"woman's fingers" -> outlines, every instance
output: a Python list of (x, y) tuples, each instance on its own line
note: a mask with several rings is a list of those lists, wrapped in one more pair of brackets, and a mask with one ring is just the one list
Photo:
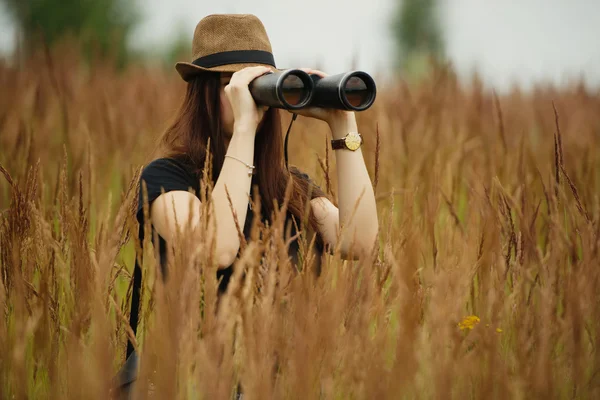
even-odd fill
[(263, 75), (272, 70), (268, 67), (259, 66), (255, 67), (247, 67), (234, 73), (231, 77), (230, 81), (224, 89), (226, 94), (236, 93), (248, 91), (249, 83), (257, 77)]
[(255, 67), (247, 67), (239, 71), (235, 72), (232, 76), (230, 83), (235, 80), (235, 83), (240, 85), (244, 84), (247, 86), (251, 81), (260, 76), (272, 71), (271, 67), (257, 66)]
[(234, 117), (234, 122), (242, 124), (246, 124), (254, 129), (258, 125), (262, 118), (264, 112), (261, 108), (257, 106), (251, 95), (249, 88), (249, 83), (256, 78), (271, 71), (271, 68), (264, 66), (248, 67), (236, 72), (232, 75), (229, 83), (224, 89), (225, 94), (230, 102)]
[(255, 67), (247, 67), (234, 73), (231, 77), (229, 84), (224, 88), (226, 94), (233, 92), (246, 91), (248, 90), (248, 87), (251, 81), (260, 76), (272, 71), (270, 67), (257, 66)]
[(320, 76), (322, 78), (323, 78), (329, 75), (328, 74), (319, 70), (308, 68), (301, 68), (299, 69), (309, 74)]

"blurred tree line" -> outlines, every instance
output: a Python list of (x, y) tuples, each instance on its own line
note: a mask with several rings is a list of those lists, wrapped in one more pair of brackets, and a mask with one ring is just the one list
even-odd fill
[(41, 46), (51, 46), (68, 37), (75, 38), (81, 46), (81, 51), (89, 59), (97, 57), (104, 58), (112, 58), (120, 67), (129, 60), (128, 39), (140, 19), (133, 0), (0, 0), (6, 7), (16, 24), (18, 31), (18, 50), (26, 55)]
[(398, 67), (404, 72), (414, 76), (424, 73), (430, 60), (440, 61), (445, 57), (443, 34), (439, 17), (439, 0), (400, 0), (392, 19), (392, 33), (396, 44)]
[[(16, 23), (18, 30), (18, 49), (26, 54), (43, 45), (51, 46), (67, 37), (76, 38), (81, 47), (81, 51), (89, 61), (99, 57), (113, 59), (119, 67), (125, 65), (134, 55), (128, 45), (131, 34), (141, 21), (141, 16), (138, 11), (139, 0), (0, 0), (4, 4)], [(428, 59), (441, 60), (444, 56), (444, 42), (438, 14), (439, 8), (439, 0), (399, 0), (395, 13), (392, 18), (392, 33), (396, 44), (398, 65), (406, 74), (419, 75), (427, 69)], [(180, 32), (168, 47), (148, 56), (161, 59), (170, 65), (175, 61), (189, 56), (191, 44), (189, 32)], [(134, 57), (140, 57), (139, 53)]]

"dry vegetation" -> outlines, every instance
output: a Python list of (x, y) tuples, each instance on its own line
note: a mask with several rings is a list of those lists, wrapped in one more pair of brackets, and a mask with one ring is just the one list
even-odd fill
[[(496, 97), (476, 83), (461, 87), (449, 70), (439, 69), (431, 79), (417, 86), (399, 84), (381, 88), (375, 107), (357, 117), (366, 142), (364, 152), (376, 189), (381, 230), (378, 259), (352, 263), (329, 257), (318, 281), (308, 273), (291, 274), (278, 224), (264, 242), (250, 241), (236, 267), (238, 277), (245, 269), (247, 280), (235, 280), (216, 313), (214, 267), (203, 243), (188, 243), (178, 255), (166, 285), (158, 277), (150, 249), (145, 253), (142, 319), (137, 341), (143, 355), (137, 395), (159, 398), (228, 398), (239, 380), (248, 398), (340, 399), (419, 398), (600, 398), (600, 199), (600, 96), (576, 86), (560, 91), (548, 88)], [(78, 67), (76, 56), (64, 50), (54, 55), (42, 53), (18, 68), (0, 64), (0, 305), (0, 392), (2, 398), (107, 398), (114, 376), (124, 359), (137, 226), (132, 211), (136, 196), (137, 176), (156, 138), (178, 105), (184, 86), (173, 71), (131, 68), (120, 74), (102, 66)], [(334, 172), (328, 185), (325, 170), (336, 165), (326, 149), (326, 126), (299, 118), (292, 133), (290, 161), (310, 173), (323, 188), (336, 188)]]

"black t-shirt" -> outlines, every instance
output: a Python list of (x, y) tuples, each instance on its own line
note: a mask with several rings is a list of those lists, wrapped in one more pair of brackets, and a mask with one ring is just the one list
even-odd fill
[[(146, 184), (149, 209), (155, 199), (165, 192), (176, 190), (188, 191), (192, 189), (195, 195), (200, 198), (200, 177), (193, 173), (189, 165), (179, 160), (172, 158), (160, 158), (151, 162), (143, 169), (140, 179), (137, 214), (136, 215), (140, 228), (139, 236), (142, 240), (141, 245), (143, 245), (144, 214), (143, 209), (144, 202), (142, 181)], [(222, 279), (218, 290), (222, 292), (226, 289), (233, 271), (232, 266), (217, 271), (217, 280)], [(158, 234), (160, 263), (165, 274), (167, 252), (166, 241)], [(244, 234), (247, 240), (250, 238), (250, 232), (254, 211), (249, 207), (244, 225)], [(298, 243), (295, 239), (289, 246), (289, 254), (293, 262), (297, 262)], [(295, 225), (292, 221), (293, 215), (288, 211), (285, 224), (291, 222), (291, 237), (296, 234)], [(299, 173), (302, 178), (310, 180), (307, 174)], [(321, 189), (317, 187), (314, 193), (322, 193)], [(322, 253), (322, 248), (317, 246), (316, 251)], [(154, 237), (155, 229), (152, 225), (152, 234)], [(263, 212), (263, 222), (265, 217)]]

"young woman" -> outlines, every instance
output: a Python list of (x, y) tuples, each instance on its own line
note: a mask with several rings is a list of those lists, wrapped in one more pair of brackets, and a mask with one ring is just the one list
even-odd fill
[[(219, 267), (217, 278), (221, 280), (219, 292), (225, 291), (240, 247), (238, 232), (228, 197), (228, 193), (239, 223), (248, 239), (254, 210), (250, 210), (249, 197), (255, 184), (258, 188), (262, 206), (261, 215), (264, 221), (271, 217), (275, 200), (282, 204), (288, 182), (292, 180), (292, 194), (288, 206), (287, 221), (294, 220), (300, 226), (306, 206), (310, 202), (309, 228), (317, 234), (317, 251), (339, 248), (342, 257), (370, 255), (375, 244), (378, 231), (376, 204), (371, 182), (359, 147), (345, 145), (347, 135), (356, 138), (357, 126), (353, 112), (315, 108), (296, 111), (301, 115), (325, 121), (330, 128), (336, 156), (339, 210), (307, 176), (294, 168), (286, 169), (283, 160), (283, 143), (279, 110), (258, 107), (251, 96), (248, 86), (253, 79), (276, 69), (269, 40), (261, 20), (252, 15), (211, 15), (201, 20), (196, 27), (193, 40), (193, 61), (176, 63), (176, 69), (187, 84), (184, 100), (173, 122), (160, 139), (161, 154), (142, 170), (137, 216), (140, 226), (139, 238), (143, 240), (144, 204), (148, 203), (152, 230), (158, 234), (161, 263), (165, 274), (167, 246), (184, 222), (191, 221), (192, 229), (200, 227), (200, 183), (208, 151), (212, 158), (212, 179), (214, 186), (210, 194), (214, 207), (206, 234), (208, 240), (216, 239), (215, 257)], [(120, 383), (125, 386), (135, 380), (137, 360), (132, 344), (128, 342), (127, 361), (120, 373)], [(141, 270), (136, 261), (130, 323), (134, 333), (137, 327)], [(298, 245), (297, 239), (289, 247), (292, 261), (296, 260)], [(310, 74), (326, 75), (320, 71), (305, 69)], [(345, 227), (338, 236), (340, 226)]]
[[(188, 85), (183, 103), (174, 121), (161, 138), (162, 155), (144, 167), (141, 178), (147, 188), (151, 221), (162, 242), (161, 256), (165, 255), (165, 246), (176, 230), (176, 222), (192, 220), (192, 228), (199, 223), (200, 190), (199, 185), (209, 143), (212, 157), (214, 217), (216, 223), (205, 233), (210, 238), (216, 237), (216, 258), (223, 278), (221, 289), (225, 288), (240, 247), (237, 231), (226, 190), (229, 194), (240, 225), (248, 238), (252, 214), (248, 203), (253, 185), (257, 185), (263, 206), (262, 217), (268, 219), (273, 211), (273, 199), (282, 204), (288, 180), (293, 179), (293, 190), (289, 205), (288, 217), (300, 222), (306, 205), (310, 200), (310, 227), (317, 233), (319, 242), (332, 249), (339, 247), (342, 257), (352, 254), (355, 258), (372, 251), (378, 231), (376, 204), (371, 183), (360, 148), (354, 151), (345, 147), (335, 151), (339, 191), (339, 210), (318, 187), (311, 186), (310, 178), (293, 167), (288, 173), (283, 163), (283, 146), (279, 110), (257, 107), (247, 87), (252, 80), (275, 69), (270, 43), (262, 22), (253, 15), (211, 15), (201, 20), (196, 27), (193, 43), (194, 61), (176, 63), (176, 69)], [(301, 115), (325, 121), (330, 127), (333, 140), (343, 141), (347, 134), (358, 131), (354, 113), (340, 110), (313, 108), (296, 111)], [(143, 224), (143, 189), (140, 185), (138, 220)], [(340, 225), (345, 227), (341, 243), (337, 243)], [(326, 76), (320, 71), (304, 69), (308, 73)], [(290, 249), (293, 258), (298, 245), (294, 242)], [(189, 192), (192, 187), (196, 195)]]
[[(211, 194), (214, 205), (215, 228), (204, 233), (210, 238), (216, 237), (216, 257), (223, 279), (221, 289), (225, 287), (240, 246), (237, 230), (226, 192), (228, 191), (240, 225), (248, 237), (253, 212), (248, 205), (253, 185), (257, 185), (263, 206), (262, 217), (268, 219), (271, 215), (274, 199), (282, 203), (288, 180), (293, 179), (293, 192), (289, 204), (289, 217), (301, 222), (306, 203), (310, 201), (310, 226), (318, 235), (319, 242), (332, 249), (339, 247), (342, 256), (370, 254), (375, 243), (378, 230), (377, 213), (372, 186), (360, 148), (354, 151), (344, 147), (335, 151), (339, 192), (339, 211), (319, 188), (313, 186), (311, 200), (307, 198), (311, 184), (309, 177), (293, 168), (288, 173), (283, 163), (283, 146), (279, 110), (257, 107), (247, 87), (252, 80), (275, 69), (270, 43), (262, 22), (253, 15), (210, 15), (199, 22), (195, 30), (193, 44), (194, 61), (177, 63), (176, 69), (188, 85), (183, 103), (174, 121), (161, 138), (162, 155), (144, 168), (141, 178), (147, 188), (151, 221), (162, 242), (161, 256), (165, 254), (165, 245), (176, 231), (176, 222), (192, 220), (192, 229), (200, 220), (200, 190), (199, 185), (209, 142), (211, 151), (214, 188)], [(338, 141), (357, 129), (354, 113), (340, 110), (313, 108), (296, 111), (301, 115), (325, 121), (331, 129), (332, 139)], [(140, 185), (138, 220), (143, 224), (143, 189)], [(337, 244), (340, 225), (345, 226), (344, 234)], [(325, 76), (323, 72), (305, 69), (309, 73)], [(297, 250), (297, 244), (290, 247), (292, 253)], [(189, 192), (192, 187), (196, 195)]]

